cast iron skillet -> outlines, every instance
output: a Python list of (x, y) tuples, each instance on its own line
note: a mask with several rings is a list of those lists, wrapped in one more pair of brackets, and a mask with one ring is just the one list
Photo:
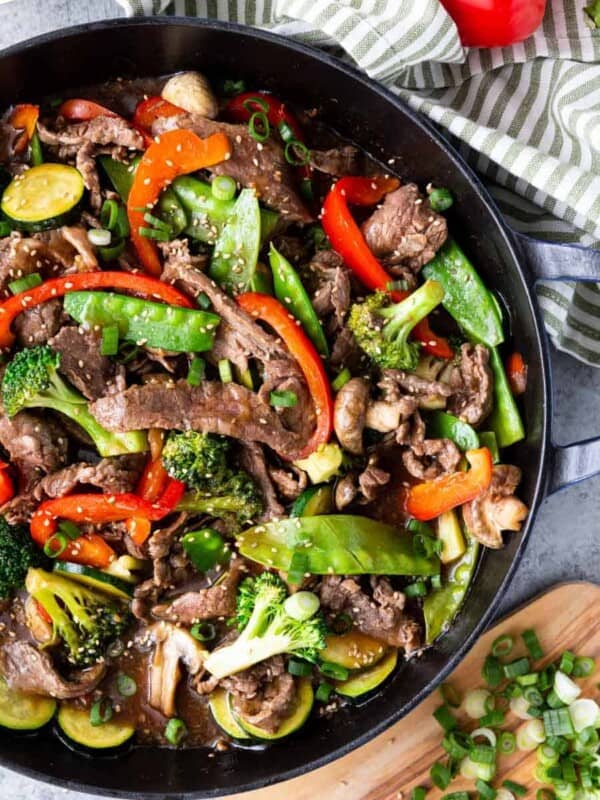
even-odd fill
[(532, 289), (536, 280), (568, 277), (586, 280), (600, 279), (600, 254), (580, 248), (538, 243), (508, 229), (481, 183), (434, 128), (386, 90), (326, 54), (258, 30), (213, 22), (158, 18), (133, 21), (120, 20), (69, 29), (11, 48), (0, 57), (0, 106), (31, 99), (75, 85), (97, 82), (110, 77), (152, 75), (189, 68), (232, 77), (244, 77), (250, 86), (266, 88), (309, 107), (319, 106), (323, 120), (385, 162), (394, 156), (397, 172), (424, 185), (431, 181), (451, 188), (456, 198), (450, 225), (488, 284), (501, 295), (509, 312), (511, 329), (530, 368), (524, 411), (528, 436), (510, 455), (510, 461), (522, 467), (524, 479), (519, 493), (532, 509), (522, 534), (508, 536), (506, 549), (484, 555), (465, 609), (449, 633), (422, 657), (403, 666), (389, 685), (368, 703), (343, 710), (330, 719), (309, 723), (298, 735), (265, 752), (236, 749), (209, 759), (203, 751), (176, 751), (136, 748), (114, 760), (76, 756), (50, 731), (29, 739), (6, 734), (0, 737), (0, 764), (39, 779), (76, 789), (130, 798), (207, 798), (258, 788), (315, 769), (359, 746), (390, 726), (426, 697), (456, 665), (490, 621), (521, 555), (543, 495), (600, 472), (600, 440), (591, 440), (560, 448), (553, 445), (549, 427), (551, 418), (547, 344)]

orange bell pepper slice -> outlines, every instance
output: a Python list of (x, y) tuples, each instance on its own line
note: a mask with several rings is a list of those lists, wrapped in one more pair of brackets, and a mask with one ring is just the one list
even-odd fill
[(15, 142), (14, 149), (15, 154), (20, 154), (24, 152), (35, 133), (39, 114), (39, 106), (31, 104), (18, 104), (14, 108), (10, 116), (9, 121), (11, 126), (16, 129), (21, 129), (24, 131)]

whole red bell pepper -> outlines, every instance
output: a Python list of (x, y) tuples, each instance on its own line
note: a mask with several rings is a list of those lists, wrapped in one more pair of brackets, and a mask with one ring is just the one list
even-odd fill
[(24, 152), (35, 133), (37, 123), (39, 116), (39, 106), (30, 104), (18, 104), (14, 108), (9, 118), (10, 125), (15, 129), (24, 131), (15, 141), (14, 148), (15, 154), (19, 154)]
[(546, 0), (441, 0), (443, 5), (456, 24), (463, 45), (477, 47), (503, 47), (522, 41), (531, 35), (540, 26), (545, 12)]
[(314, 403), (317, 420), (315, 430), (302, 451), (295, 455), (295, 459), (305, 458), (317, 449), (319, 445), (328, 443), (333, 427), (333, 402), (330, 384), (321, 359), (312, 342), (283, 305), (273, 297), (259, 293), (249, 292), (236, 297), (238, 305), (252, 316), (270, 325), (281, 338), (301, 368)]
[(491, 453), (488, 448), (480, 448), (475, 450), (467, 451), (465, 455), (470, 467), (469, 471), (460, 471), (412, 486), (407, 493), (406, 510), (414, 518), (421, 521), (429, 521), (454, 508), (474, 499), (487, 490), (492, 480), (493, 462)]
[(59, 115), (63, 116), (67, 121), (88, 121), (99, 116), (114, 117), (119, 117), (117, 113), (95, 102), (82, 98), (73, 98), (67, 100), (62, 103), (58, 110)]
[[(365, 286), (372, 290), (387, 290), (392, 278), (371, 251), (348, 207), (348, 203), (364, 206), (376, 204), (389, 192), (397, 188), (400, 182), (396, 178), (376, 177), (371, 178), (357, 177), (344, 177), (337, 181), (331, 188), (324, 201), (321, 218), (322, 225), (333, 247), (342, 257), (346, 264)], [(433, 333), (426, 318), (416, 325), (413, 330), (413, 335), (422, 345), (425, 351), (437, 357), (448, 359), (453, 357), (454, 353), (447, 340)], [(404, 291), (392, 291), (391, 296), (397, 302), (406, 298), (409, 293)]]
[(231, 153), (228, 138), (223, 134), (217, 133), (203, 140), (190, 130), (182, 129), (166, 132), (148, 147), (137, 168), (127, 203), (127, 210), (132, 240), (143, 268), (152, 275), (159, 276), (162, 268), (156, 244), (142, 235), (141, 230), (145, 226), (144, 215), (153, 208), (161, 193), (177, 176), (187, 174), (221, 162), (229, 158)]
[(38, 286), (15, 295), (0, 304), (0, 348), (8, 348), (12, 346), (14, 335), (11, 330), (11, 324), (20, 313), (49, 300), (64, 296), (67, 292), (109, 288), (120, 289), (134, 293), (151, 300), (160, 300), (167, 304), (192, 308), (193, 304), (185, 294), (157, 279), (136, 273), (105, 271), (79, 273), (47, 280)]

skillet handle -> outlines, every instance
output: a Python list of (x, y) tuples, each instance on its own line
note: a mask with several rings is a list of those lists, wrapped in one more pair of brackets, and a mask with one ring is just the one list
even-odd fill
[[(578, 245), (567, 245), (538, 240), (522, 234), (514, 232), (520, 247), (525, 256), (533, 278), (532, 285), (541, 280), (571, 280), (600, 282), (600, 251)], [(548, 494), (553, 493), (573, 484), (600, 473), (600, 436), (563, 446), (552, 443), (551, 469), (547, 487)]]

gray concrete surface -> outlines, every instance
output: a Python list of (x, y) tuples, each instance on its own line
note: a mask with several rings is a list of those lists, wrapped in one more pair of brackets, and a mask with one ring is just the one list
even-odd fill
[[(598, 518), (600, 511), (600, 476), (561, 492), (545, 501), (538, 516), (527, 551), (500, 611), (500, 615), (558, 582), (576, 579), (584, 579), (600, 583), (599, 531)], [(557, 440), (562, 443), (600, 434), (600, 370), (594, 370), (554, 350), (552, 356), (555, 385), (555, 427)], [(0, 6), (0, 48), (54, 29), (101, 19), (123, 16), (123, 11), (114, 0), (16, 0)], [(6, 800), (91, 800), (93, 796), (73, 793), (24, 778), (0, 768), (0, 797)]]

